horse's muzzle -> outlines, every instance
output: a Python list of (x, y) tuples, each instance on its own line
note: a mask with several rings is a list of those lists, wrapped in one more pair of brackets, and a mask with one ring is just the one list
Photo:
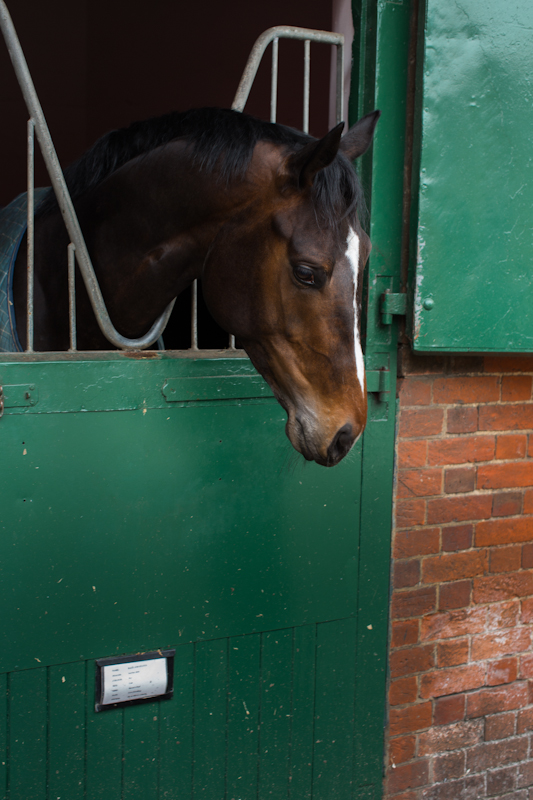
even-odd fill
[(353, 445), (356, 437), (353, 432), (352, 424), (347, 423), (338, 430), (330, 444), (327, 451), (327, 466), (333, 466), (340, 462), (349, 451)]
[(329, 443), (321, 441), (321, 437), (317, 437), (317, 429), (310, 429), (300, 417), (295, 418), (296, 425), (287, 424), (287, 434), (293, 445), (308, 461), (314, 461), (323, 466), (329, 467), (337, 465), (349, 452), (362, 430), (356, 424), (356, 431), (351, 423), (346, 423), (338, 430)]

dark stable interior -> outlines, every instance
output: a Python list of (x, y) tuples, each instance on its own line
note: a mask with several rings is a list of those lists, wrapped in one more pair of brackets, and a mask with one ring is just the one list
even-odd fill
[[(253, 43), (264, 30), (274, 25), (290, 25), (332, 31), (332, 0), (274, 0), (261, 4), (243, 0), (205, 0), (201, 3), (179, 3), (174, 0), (158, 0), (148, 5), (137, 0), (34, 0), (7, 0), (61, 163), (64, 167), (80, 156), (100, 136), (114, 128), (173, 110), (207, 106), (230, 107)], [(3, 41), (0, 45), (0, 103), (4, 123), (0, 128), (1, 159), (0, 206), (5, 205), (26, 188), (26, 109)], [(303, 96), (303, 42), (281, 40), (279, 58), (278, 122), (301, 129)], [(323, 136), (328, 130), (331, 47), (311, 44), (311, 79), (310, 134)], [(165, 349), (187, 349), (191, 344), (190, 289), (179, 297), (164, 336)], [(270, 47), (264, 58), (244, 111), (269, 120), (270, 106)], [(228, 346), (228, 336), (209, 315), (198, 288), (199, 348), (220, 349)], [(50, 185), (38, 148), (36, 155), (36, 186)]]

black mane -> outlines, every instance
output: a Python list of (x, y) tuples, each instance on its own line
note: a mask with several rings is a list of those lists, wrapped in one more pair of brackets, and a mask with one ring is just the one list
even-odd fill
[[(224, 181), (244, 177), (255, 146), (261, 140), (287, 146), (294, 151), (313, 140), (311, 136), (282, 125), (263, 121), (255, 117), (228, 109), (204, 108), (181, 112), (172, 112), (162, 116), (132, 123), (128, 127), (112, 131), (104, 135), (79, 159), (63, 171), (72, 201), (94, 187), (129, 161), (175, 139), (182, 138), (189, 140), (193, 146), (193, 157), (200, 168), (218, 175)], [(361, 186), (349, 161), (340, 153), (327, 168), (320, 171), (314, 181), (314, 198), (317, 214), (327, 224), (334, 225), (347, 216), (354, 217), (356, 210), (364, 214), (365, 204)], [(39, 216), (58, 209), (54, 192), (50, 189), (38, 209)]]

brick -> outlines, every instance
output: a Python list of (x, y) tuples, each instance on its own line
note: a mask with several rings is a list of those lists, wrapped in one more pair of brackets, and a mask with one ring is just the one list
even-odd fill
[(473, 467), (451, 468), (445, 471), (444, 489), (446, 494), (453, 493), (464, 493), (473, 491), (475, 487), (476, 473)]
[(419, 408), (412, 410), (405, 410), (401, 411), (399, 425), (399, 430), (398, 434), (400, 438), (420, 438), (428, 436), (437, 435), (441, 433), (443, 424), (443, 409), (432, 408)]
[(533, 436), (530, 434), (528, 434), (528, 441), (527, 456), (532, 458), (533, 454)]
[(528, 732), (533, 730), (533, 707), (521, 710), (519, 710), (517, 714), (517, 726), (516, 731), (518, 735)]
[(533, 594), (533, 575), (530, 571), (511, 574), (494, 575), (486, 577), (474, 578), (473, 603), (486, 603), (509, 599), (513, 597), (522, 597)]
[(436, 378), (433, 383), (433, 399), (435, 404), (463, 404), (482, 403), (498, 401), (500, 397), (499, 379), (495, 376), (478, 376), (474, 377), (452, 377)]
[(399, 469), (410, 468), (416, 468), (425, 467), (427, 460), (427, 440), (416, 440), (412, 441), (406, 440), (399, 440), (397, 444), (397, 463)]
[(420, 561), (417, 559), (410, 559), (410, 560), (395, 562), (394, 565), (394, 570), (393, 585), (395, 589), (399, 589), (413, 586), (419, 583), (420, 577)]
[(487, 774), (487, 796), (501, 795), (504, 792), (512, 791), (516, 786), (517, 767), (507, 767), (507, 768), (489, 772)]
[(522, 509), (522, 492), (500, 492), (493, 494), (492, 513), (492, 517), (498, 517), (515, 516), (520, 514)]
[(529, 598), (522, 601), (521, 608), (521, 623), (526, 624), (533, 622), (533, 598)]
[(523, 545), (522, 550), (521, 565), (522, 569), (529, 569), (533, 568), (533, 543)]
[(410, 406), (429, 405), (431, 402), (431, 392), (432, 384), (431, 380), (425, 379), (418, 379), (407, 377), (402, 382), (399, 391), (400, 406)]
[(527, 489), (524, 491), (523, 512), (525, 514), (533, 514), (533, 490)]
[(389, 735), (392, 736), (408, 734), (429, 728), (432, 722), (432, 702), (424, 702), (402, 708), (391, 708), (389, 718)]
[(470, 605), (472, 588), (472, 580), (461, 581), (443, 584), (439, 588), (439, 600), (438, 607), (439, 611), (454, 609), (464, 608)]
[(437, 645), (437, 663), (438, 667), (447, 667), (456, 666), (467, 663), (469, 650), (469, 642), (467, 638), (460, 640), (453, 640), (449, 642), (442, 642)]
[(511, 736), (515, 733), (516, 716), (516, 712), (508, 712), (501, 714), (487, 716), (485, 720), (485, 741), (496, 740), (500, 740)]
[(440, 547), (440, 534), (438, 528), (429, 528), (422, 530), (411, 530), (403, 532), (398, 532), (395, 534), (393, 547), (393, 558), (398, 559), (407, 558), (437, 553)]
[(416, 745), (416, 737), (413, 735), (407, 735), (391, 739), (389, 742), (389, 763), (395, 765), (409, 761), (414, 757)]
[(520, 546), (511, 546), (509, 547), (500, 547), (492, 550), (490, 556), (490, 573), (513, 572), (519, 569), (521, 565), (522, 549)]
[(418, 756), (432, 755), (443, 752), (456, 750), (475, 745), (483, 740), (483, 730), (484, 726), (482, 720), (476, 721), (459, 722), (455, 724), (435, 727), (419, 735)]
[(512, 375), (512, 376), (502, 376), (501, 395), (501, 402), (514, 402), (531, 400), (532, 390), (532, 379), (530, 375)]
[(520, 656), (520, 677), (529, 679), (533, 678), (533, 654), (531, 653)]
[(533, 783), (533, 760), (529, 760), (520, 764), (518, 767), (517, 783), (517, 787), (521, 788), (522, 787), (531, 786)]
[(398, 472), (397, 485), (397, 497), (403, 498), (408, 497), (416, 497), (436, 495), (442, 494), (442, 469), (419, 469), (417, 470), (401, 470)]
[(517, 626), (520, 608), (519, 601), (516, 600), (492, 605), (488, 607), (487, 630), (491, 630), (501, 628), (507, 628)]
[(485, 372), (499, 373), (510, 372), (533, 372), (533, 356), (526, 355), (516, 356), (503, 355), (493, 356), (486, 355), (484, 358), (484, 368)]
[(441, 613), (425, 617), (422, 621), (421, 632), (421, 640), (452, 638), (479, 633), (484, 631), (487, 617), (487, 609), (483, 607), (479, 608), (463, 609)]
[(467, 463), (473, 463), (491, 460), (494, 456), (495, 448), (495, 436), (465, 436), (460, 438), (441, 439), (428, 442), (428, 465), (433, 466), (442, 466)]
[(525, 404), (501, 405), (487, 405), (480, 407), (479, 411), (478, 424), (480, 431), (505, 431), (529, 429), (533, 428), (533, 404), (527, 403)]
[(465, 770), (465, 752), (457, 752), (455, 753), (448, 753), (444, 755), (433, 758), (433, 768), (434, 782), (437, 783), (444, 781), (449, 781), (458, 778), (463, 777)]
[(486, 689), (473, 693), (467, 697), (467, 707), (466, 714), (467, 718), (472, 718), (506, 711), (524, 707), (527, 703), (528, 697), (528, 687), (526, 682), (521, 682), (502, 688)]
[(495, 658), (506, 655), (511, 655), (520, 652), (526, 651), (531, 645), (531, 634), (529, 630), (524, 628), (517, 628), (509, 631), (499, 632), (493, 632), (483, 635), (474, 636), (472, 642), (471, 659), (475, 661)]
[(524, 760), (528, 750), (528, 742), (527, 737), (518, 737), (495, 742), (489, 742), (475, 746), (467, 751), (467, 768), (473, 772), (480, 772), (489, 769)]
[(472, 520), (482, 520), (487, 519), (491, 516), (492, 504), (492, 499), (490, 495), (463, 495), (461, 496), (450, 497), (439, 499), (433, 499), (428, 501), (427, 519), (429, 524), (434, 524)]
[(478, 411), (477, 407), (469, 407), (463, 408), (459, 407), (449, 409), (447, 415), (447, 433), (467, 433), (477, 431), (478, 423)]
[(472, 545), (473, 535), (473, 524), (468, 524), (442, 528), (442, 551), (456, 551), (469, 549)]
[(396, 648), (414, 644), (418, 642), (419, 634), (419, 620), (394, 620), (391, 624), (391, 647)]
[(455, 798), (462, 800), (479, 800), (485, 796), (485, 783), (484, 776), (480, 775), (472, 775), (456, 781), (446, 781), (440, 784), (434, 785), (422, 792), (422, 800), (452, 800)]
[(526, 487), (533, 486), (533, 462), (527, 461), (522, 462), (500, 463), (494, 464), (482, 465), (478, 467), (477, 478), (477, 485), (478, 489), (494, 489), (505, 488)]
[(418, 525), (423, 525), (425, 521), (426, 504), (424, 500), (420, 499), (412, 499), (408, 500), (398, 500), (395, 505), (396, 523), (396, 528), (409, 528)]
[(458, 554), (446, 554), (424, 558), (422, 562), (422, 582), (427, 583), (437, 583), (472, 577), (485, 573), (488, 568), (488, 552), (484, 550), (476, 550)]
[(422, 760), (399, 766), (395, 769), (390, 771), (387, 783), (388, 787), (388, 791), (392, 794), (411, 788), (419, 787), (427, 784), (429, 775), (429, 766), (427, 760)]
[(491, 686), (513, 683), (516, 679), (518, 674), (518, 658), (508, 658), (493, 662), (490, 662), (487, 666), (487, 670), (486, 685)]
[(439, 697), (435, 700), (434, 711), (434, 725), (444, 725), (464, 719), (465, 715), (466, 700), (465, 695), (461, 694)]
[(389, 692), (389, 702), (391, 706), (398, 705), (403, 705), (416, 702), (417, 696), (417, 678), (410, 676), (391, 681)]
[(397, 591), (393, 593), (391, 609), (391, 617), (395, 619), (421, 616), (429, 613), (435, 610), (436, 606), (436, 587), (425, 587), (420, 589), (406, 590), (401, 592)]
[(406, 791), (399, 794), (394, 794), (394, 800), (418, 800), (418, 791)]
[(525, 542), (530, 542), (533, 538), (533, 517), (524, 516), (524, 517), (512, 519), (498, 519), (480, 522), (476, 525), (475, 538), (475, 543), (477, 547)]
[(496, 443), (496, 459), (515, 459), (524, 458), (526, 454), (527, 442), (527, 436), (524, 434), (517, 434), (513, 435), (498, 435)]
[(391, 678), (409, 676), (419, 672), (424, 672), (430, 669), (434, 666), (433, 646), (426, 645), (405, 649), (397, 650), (391, 653), (389, 661), (390, 672)]
[(440, 670), (427, 674), (421, 675), (420, 692), (420, 698), (425, 699), (463, 692), (478, 688), (484, 684), (485, 678), (485, 665), (472, 664), (471, 665)]

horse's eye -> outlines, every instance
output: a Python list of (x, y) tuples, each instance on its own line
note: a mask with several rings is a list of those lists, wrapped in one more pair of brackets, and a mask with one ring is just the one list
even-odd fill
[(301, 265), (297, 265), (293, 267), (293, 271), (296, 278), (302, 283), (309, 285), (315, 285), (315, 276), (314, 272), (311, 268)]

